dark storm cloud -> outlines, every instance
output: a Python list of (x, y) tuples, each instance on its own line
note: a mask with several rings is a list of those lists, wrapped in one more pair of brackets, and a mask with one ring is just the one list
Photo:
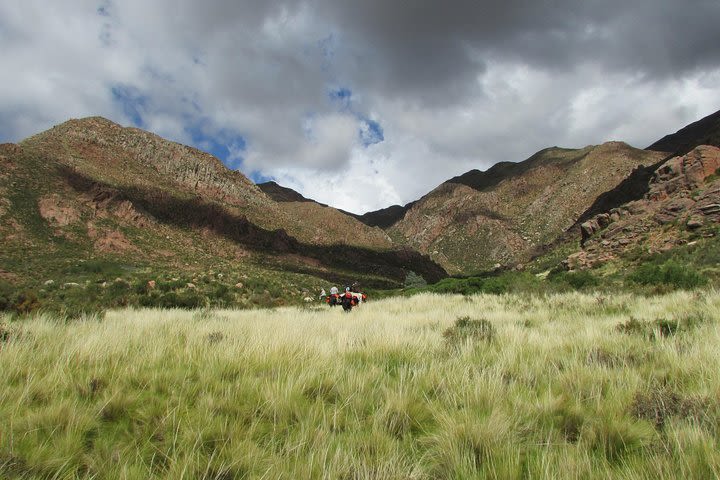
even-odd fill
[[(482, 70), (486, 60), (514, 61), (562, 73), (582, 63), (595, 63), (611, 71), (626, 71), (644, 74), (652, 79), (716, 65), (720, 62), (720, 2), (715, 0), (665, 1), (650, 0), (630, 1), (584, 1), (568, 0), (524, 1), (512, 0), (503, 2), (462, 0), (447, 2), (424, 0), (409, 2), (390, 2), (379, 0), (368, 0), (361, 2), (327, 2), (317, 8), (318, 12), (328, 16), (330, 22), (346, 35), (356, 50), (358, 75), (372, 82), (374, 86), (396, 94), (427, 92), (433, 97), (441, 86), (451, 96), (464, 94)], [(366, 61), (374, 63), (378, 68), (361, 70)]]
[[(100, 114), (124, 124), (135, 124), (166, 137), (226, 155), (224, 162), (258, 178), (272, 176), (314, 198), (355, 212), (414, 200), (447, 178), (503, 160), (518, 161), (549, 145), (573, 147), (615, 139), (643, 147), (665, 134), (720, 108), (720, 37), (716, 26), (720, 18), (720, 1), (618, 0), (396, 1), (304, 0), (153, 0), (69, 0), (56, 4), (33, 0), (10, 0), (0, 3), (0, 45), (5, 75), (0, 77), (0, 141), (15, 141), (72, 117)], [(406, 165), (412, 164), (414, 175), (407, 175)]]

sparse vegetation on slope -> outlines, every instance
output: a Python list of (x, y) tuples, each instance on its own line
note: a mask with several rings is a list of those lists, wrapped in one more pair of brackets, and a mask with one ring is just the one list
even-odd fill
[(483, 172), (474, 170), (445, 182), (416, 202), (387, 232), (398, 243), (403, 242), (427, 254), (452, 274), (467, 275), (498, 266), (512, 268), (529, 260), (533, 252), (557, 241), (594, 203), (600, 195), (616, 187), (640, 165), (652, 165), (666, 156), (662, 153), (639, 150), (620, 142), (610, 142), (577, 150), (557, 148), (548, 148), (519, 163), (502, 162)]
[(720, 473), (719, 440), (720, 296), (719, 292), (679, 292), (659, 297), (611, 296), (589, 294), (469, 296), (427, 294), (366, 304), (346, 316), (341, 310), (316, 307), (257, 311), (209, 310), (121, 310), (69, 323), (47, 316), (0, 322), (0, 478), (327, 478), (331, 479), (456, 478), (716, 478)]

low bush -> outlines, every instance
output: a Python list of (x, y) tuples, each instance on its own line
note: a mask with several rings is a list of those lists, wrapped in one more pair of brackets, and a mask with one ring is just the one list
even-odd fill
[(666, 318), (662, 317), (651, 321), (641, 321), (631, 316), (626, 322), (616, 325), (616, 330), (622, 333), (629, 334), (637, 334), (645, 336), (651, 340), (655, 340), (658, 334), (661, 337), (670, 337), (681, 332), (690, 332), (706, 321), (704, 316), (691, 315), (680, 318)]
[(427, 286), (427, 282), (422, 276), (417, 274), (413, 271), (409, 271), (406, 276), (404, 284), (405, 288), (419, 288)]
[(555, 283), (566, 283), (575, 290), (579, 290), (590, 287), (596, 287), (600, 283), (597, 277), (590, 270), (581, 270), (577, 271), (573, 271), (569, 272), (565, 271), (554, 271), (549, 275), (548, 279)]
[(659, 264), (645, 264), (639, 267), (627, 277), (630, 282), (641, 285), (654, 286), (665, 285), (682, 289), (692, 289), (706, 284), (707, 280), (703, 275), (691, 267), (672, 260)]
[(67, 272), (76, 275), (91, 274), (112, 277), (120, 276), (124, 273), (122, 265), (112, 260), (98, 259), (89, 259), (72, 266), (68, 268)]
[(491, 323), (485, 319), (475, 319), (465, 316), (456, 319), (454, 325), (443, 332), (443, 336), (449, 344), (455, 344), (462, 343), (468, 340), (492, 342), (495, 336), (495, 329)]
[(710, 403), (707, 398), (685, 396), (673, 390), (668, 386), (662, 386), (639, 392), (635, 396), (631, 408), (631, 414), (637, 418), (647, 420), (654, 424), (656, 428), (662, 429), (671, 417), (701, 421)]
[(12, 304), (11, 300), (14, 292), (13, 286), (6, 281), (0, 280), (0, 311), (9, 310)]
[(10, 310), (21, 315), (28, 314), (40, 308), (40, 302), (37, 293), (31, 290), (25, 290), (18, 293), (11, 302)]

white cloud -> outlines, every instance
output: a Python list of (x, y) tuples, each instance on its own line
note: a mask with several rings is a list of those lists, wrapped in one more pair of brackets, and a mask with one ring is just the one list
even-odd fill
[[(0, 38), (4, 74), (0, 78), (0, 141), (16, 141), (72, 117), (102, 115), (127, 125), (138, 112), (145, 128), (176, 141), (210, 144), (192, 137), (200, 124), (204, 135), (229, 144), (231, 165), (243, 158), (243, 172), (267, 175), (311, 198), (356, 212), (413, 201), (445, 180), (473, 168), (485, 169), (499, 161), (519, 161), (550, 145), (577, 147), (609, 140), (624, 140), (641, 148), (720, 107), (720, 46), (715, 42), (714, 3), (689, 0), (693, 7), (670, 1), (629, 3), (613, 0), (599, 8), (594, 4), (561, 0), (555, 9), (529, 1), (509, 4), (471, 0), (460, 0), (453, 9), (428, 0), (415, 9), (376, 0), (361, 2), (314, 0), (215, 0), (211, 1), (69, 0), (60, 4), (29, 0), (12, 0), (0, 3)], [(365, 118), (379, 123), (385, 141), (363, 147), (360, 132), (369, 133)], [(134, 112), (112, 95), (113, 86), (126, 89), (141, 98)], [(333, 101), (328, 92), (343, 86), (352, 94), (345, 102)], [(671, 27), (680, 13), (686, 26), (681, 37)], [(652, 25), (635, 21), (652, 17)]]

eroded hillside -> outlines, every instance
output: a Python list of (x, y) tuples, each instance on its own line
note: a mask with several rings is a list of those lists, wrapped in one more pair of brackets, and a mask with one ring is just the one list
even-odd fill
[(444, 183), (415, 203), (403, 217), (389, 229), (391, 235), (428, 254), (450, 272), (465, 274), (505, 266), (513, 266), (526, 261), (537, 248), (552, 242), (575, 223), (600, 195), (614, 188), (641, 165), (653, 165), (667, 154), (636, 149), (620, 142), (611, 142), (598, 146), (592, 146), (576, 150), (556, 148), (546, 149), (519, 163), (500, 163), (485, 172), (474, 170)]

